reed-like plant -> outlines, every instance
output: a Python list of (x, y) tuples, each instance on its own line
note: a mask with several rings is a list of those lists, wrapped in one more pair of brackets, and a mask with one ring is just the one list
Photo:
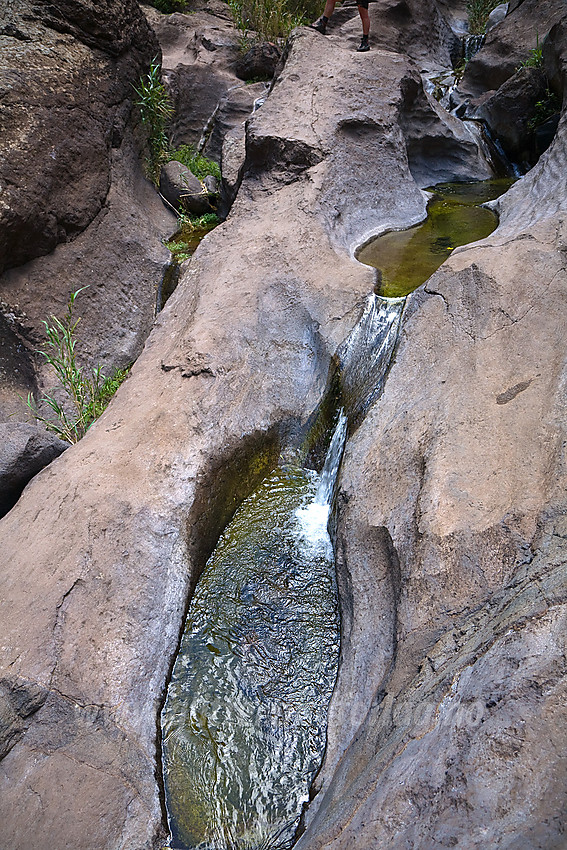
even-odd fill
[(258, 40), (277, 42), (286, 38), (293, 28), (303, 23), (307, 23), (315, 19), (321, 11), (321, 3), (316, 0), (228, 0), (237, 27), (244, 33), (254, 33)]
[(150, 65), (148, 74), (140, 78), (139, 85), (134, 88), (138, 98), (134, 103), (139, 107), (141, 119), (148, 131), (149, 159), (149, 167), (150, 175), (155, 181), (160, 164), (165, 160), (168, 147), (167, 124), (174, 112), (169, 95), (161, 79), (161, 67), (155, 58)]
[(44, 394), (39, 403), (48, 406), (56, 416), (50, 419), (39, 412), (39, 406), (30, 392), (28, 395), (27, 404), (33, 416), (49, 430), (65, 441), (74, 444), (82, 438), (90, 426), (101, 414), (120, 385), (127, 376), (130, 367), (118, 371), (108, 378), (103, 375), (101, 366), (97, 366), (90, 375), (85, 374), (77, 363), (75, 350), (77, 342), (76, 332), (80, 319), (75, 319), (73, 312), (76, 298), (85, 287), (71, 294), (65, 316), (61, 319), (51, 315), (51, 321), (43, 321), (47, 339), (40, 353), (54, 370), (59, 384), (67, 395), (68, 405), (62, 406), (53, 395)]
[(469, 31), (473, 35), (481, 35), (485, 33), (489, 15), (496, 7), (500, 4), (501, 0), (469, 0), (467, 7)]

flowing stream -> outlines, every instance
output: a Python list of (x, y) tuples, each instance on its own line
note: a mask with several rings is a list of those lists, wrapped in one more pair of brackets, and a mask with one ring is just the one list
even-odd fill
[(339, 647), (339, 630), (332, 546), (327, 531), (329, 507), (346, 436), (346, 417), (340, 416), (321, 477), (292, 463), (275, 469), (240, 507), (222, 536), (201, 577), (194, 596), (162, 716), (165, 780), (173, 847), (228, 848), (288, 848), (325, 744), (327, 706), (336, 677)]
[(290, 847), (325, 745), (327, 708), (337, 674), (339, 650), (339, 623), (333, 551), (327, 525), (348, 428), (348, 421), (375, 397), (383, 382), (396, 339), (404, 299), (392, 302), (372, 294), (360, 322), (342, 346), (339, 354), (349, 415), (339, 411), (321, 474), (304, 468), (299, 461), (277, 467), (235, 513), (206, 566), (195, 590), (161, 718), (165, 792), (172, 847), (212, 850), (264, 850)]
[[(322, 473), (303, 468), (300, 457), (273, 470), (235, 513), (207, 564), (193, 596), (161, 718), (165, 794), (172, 848), (208, 850), (284, 850), (291, 847), (302, 810), (325, 747), (327, 709), (336, 678), (339, 653), (339, 620), (332, 546), (327, 526), (349, 423), (355, 427), (382, 389), (396, 344), (405, 299), (369, 295), (361, 319), (337, 351), (342, 409), (337, 415)], [(406, 257), (415, 253), (415, 227), (394, 236), (402, 240), (385, 267), (382, 236), (374, 244), (383, 280), (396, 272), (408, 291), (423, 281), (414, 277), (408, 288)], [(458, 195), (461, 207), (480, 202), (478, 192), (494, 191), (479, 185), (445, 189)], [(435, 269), (457, 241), (453, 232), (446, 238), (437, 236)], [(490, 230), (495, 224), (490, 212)]]

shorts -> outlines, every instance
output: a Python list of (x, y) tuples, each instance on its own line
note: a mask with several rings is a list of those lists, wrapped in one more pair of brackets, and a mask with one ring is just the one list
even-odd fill
[(367, 10), (368, 10), (369, 6), (369, 0), (357, 0), (357, 5)]

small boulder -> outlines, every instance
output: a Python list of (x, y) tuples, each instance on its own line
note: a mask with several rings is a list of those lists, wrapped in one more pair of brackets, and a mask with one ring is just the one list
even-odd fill
[(0, 423), (0, 516), (4, 516), (15, 504), (27, 483), (43, 468), (62, 453), (69, 445), (44, 429), (32, 424), (19, 422), (20, 423)]
[(486, 27), (486, 32), (488, 32), (504, 20), (508, 12), (509, 4), (507, 1), (506, 3), (502, 3), (495, 7), (489, 15)]
[(208, 192), (187, 166), (173, 159), (161, 168), (159, 188), (162, 195), (175, 209), (180, 210), (196, 215), (201, 215), (211, 210)]
[(275, 44), (268, 42), (264, 42), (252, 46), (249, 50), (236, 61), (235, 66), (235, 72), (238, 77), (243, 80), (263, 79), (268, 80), (272, 79), (281, 56), (281, 51)]
[(203, 183), (207, 191), (211, 195), (217, 195), (219, 191), (219, 187), (218, 180), (213, 175), (209, 175), (204, 178)]

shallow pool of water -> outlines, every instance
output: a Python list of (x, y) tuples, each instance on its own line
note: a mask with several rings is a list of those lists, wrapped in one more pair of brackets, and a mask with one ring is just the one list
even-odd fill
[(173, 848), (289, 848), (314, 771), (318, 768), (325, 743), (327, 707), (336, 676), (339, 647), (338, 617), (332, 548), (326, 530), (328, 506), (315, 505), (318, 476), (299, 467), (289, 466), (276, 469), (238, 510), (222, 536), (199, 581), (191, 605), (162, 716), (164, 776)]
[(433, 195), (428, 205), (428, 217), (423, 223), (401, 231), (393, 231), (377, 237), (362, 248), (356, 256), (359, 261), (378, 269), (381, 277), (377, 291), (385, 297), (399, 297), (407, 295), (428, 279), (448, 257), (454, 248), (485, 238), (497, 227), (498, 219), (495, 213), (479, 205), (499, 196), (509, 188), (513, 180), (502, 179), (470, 183), (440, 184), (430, 189)]

